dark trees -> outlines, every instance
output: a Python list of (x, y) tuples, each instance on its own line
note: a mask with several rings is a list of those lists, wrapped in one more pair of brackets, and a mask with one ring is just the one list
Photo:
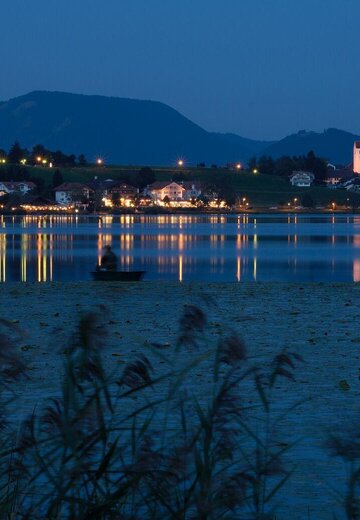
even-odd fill
[[(288, 156), (283, 156), (276, 160), (274, 173), (277, 175), (288, 177), (293, 171), (300, 169), (302, 169), (298, 162), (294, 160), (295, 159)], [(260, 172), (261, 174), (261, 169)]]
[(10, 150), (8, 154), (8, 159), (10, 163), (14, 164), (18, 164), (24, 158), (27, 153), (26, 151), (22, 149), (18, 141), (15, 141)]
[(87, 161), (85, 156), (84, 154), (80, 154), (78, 158), (78, 162), (79, 166), (85, 166), (87, 165)]
[(34, 146), (31, 153), (32, 160), (36, 161), (37, 156), (38, 157), (41, 157), (42, 159), (47, 158), (50, 156), (50, 152), (44, 146), (40, 144), (38, 144)]
[(56, 166), (75, 166), (76, 164), (76, 157), (74, 154), (70, 155), (65, 155), (62, 151), (58, 150), (54, 152), (49, 152), (51, 156), (52, 160)]
[(274, 174), (275, 170), (275, 161), (269, 156), (261, 156), (258, 161), (251, 169), (258, 169), (261, 173), (268, 174)]
[(137, 183), (139, 188), (145, 188), (146, 186), (155, 182), (155, 174), (151, 168), (149, 167), (143, 167), (139, 172), (137, 176)]
[(269, 156), (262, 156), (257, 160), (254, 156), (249, 162), (249, 169), (254, 170), (256, 167), (260, 173), (267, 174), (273, 174), (285, 177), (287, 177), (294, 171), (302, 170), (304, 171), (308, 171), (314, 174), (317, 182), (322, 182), (326, 176), (327, 168), (327, 164), (325, 160), (316, 156), (314, 152), (310, 151), (306, 156), (283, 156), (275, 160), (274, 160)]
[(252, 156), (254, 157), (251, 157), (248, 163), (248, 167), (250, 171), (251, 170), (257, 169), (257, 160), (256, 156)]
[(326, 178), (327, 170), (327, 164), (323, 159), (316, 157), (313, 151), (310, 151), (305, 159), (305, 169), (315, 174), (315, 178), (318, 182), (322, 182)]
[(234, 205), (236, 201), (237, 195), (230, 177), (227, 175), (220, 174), (218, 175), (214, 175), (211, 181), (208, 182), (205, 186), (205, 194), (211, 199), (218, 199), (218, 201), (225, 201), (228, 206), (230, 207)]

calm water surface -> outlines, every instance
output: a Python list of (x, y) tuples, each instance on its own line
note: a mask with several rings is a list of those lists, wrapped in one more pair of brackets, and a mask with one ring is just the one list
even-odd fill
[(10, 217), (0, 217), (0, 281), (47, 282), (52, 281), (89, 280), (91, 271), (100, 258), (104, 244), (111, 244), (119, 259), (119, 267), (123, 270), (141, 269), (146, 271), (145, 280), (216, 281), (228, 282), (259, 281), (360, 281), (360, 217), (351, 215), (298, 215), (251, 215), (145, 216), (141, 215), (93, 217), (69, 216), (36, 217), (32, 216)]

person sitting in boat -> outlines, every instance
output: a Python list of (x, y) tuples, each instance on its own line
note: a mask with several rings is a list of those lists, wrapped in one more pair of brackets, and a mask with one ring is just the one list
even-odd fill
[(115, 253), (112, 250), (110, 245), (106, 245), (105, 247), (104, 245), (104, 253), (101, 259), (101, 263), (100, 268), (101, 270), (112, 271), (117, 271), (117, 257)]

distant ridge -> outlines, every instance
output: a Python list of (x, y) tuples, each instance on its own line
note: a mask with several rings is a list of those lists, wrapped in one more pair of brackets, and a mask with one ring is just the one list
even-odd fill
[(0, 103), (0, 148), (8, 149), (15, 140), (19, 140), (22, 146), (30, 148), (39, 142), (50, 149), (60, 149), (66, 153), (84, 153), (90, 161), (100, 155), (109, 163), (128, 164), (168, 165), (175, 164), (178, 158), (184, 158), (188, 164), (196, 164), (200, 162), (222, 164), (238, 161), (247, 161), (251, 156), (265, 153), (273, 156), (306, 154), (311, 148), (317, 154), (337, 163), (347, 163), (351, 162), (353, 141), (360, 137), (340, 130), (330, 129), (323, 133), (303, 132), (289, 136), (277, 142), (258, 141), (244, 138), (234, 134), (225, 134), (208, 132), (165, 104), (159, 102), (100, 96), (92, 96), (58, 92), (36, 91)]
[(354, 141), (359, 140), (359, 136), (342, 130), (331, 128), (321, 133), (302, 131), (291, 135), (277, 142), (271, 144), (269, 147), (265, 148), (264, 153), (275, 158), (285, 155), (301, 155), (306, 153), (311, 149), (319, 156), (323, 157), (336, 164), (348, 164), (352, 162), (352, 154)]

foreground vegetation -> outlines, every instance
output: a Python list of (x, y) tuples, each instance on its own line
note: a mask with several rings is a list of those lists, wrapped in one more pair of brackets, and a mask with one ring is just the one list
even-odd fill
[[(292, 443), (281, 434), (281, 422), (286, 415), (274, 411), (276, 388), (294, 384), (295, 364), (303, 362), (296, 353), (282, 351), (266, 364), (259, 365), (247, 357), (246, 346), (234, 331), (219, 329), (218, 341), (211, 340), (207, 332), (207, 317), (199, 308), (187, 306), (180, 321), (179, 334), (174, 344), (148, 344), (148, 355), (136, 357), (126, 364), (116, 363), (112, 373), (106, 373), (101, 356), (106, 338), (103, 322), (99, 316), (91, 314), (84, 315), (70, 344), (63, 347), (64, 369), (57, 397), (38, 405), (19, 430), (16, 415), (22, 404), (15, 392), (20, 380), (32, 375), (17, 354), (17, 324), (2, 320), (0, 388), (2, 421), (0, 459), (1, 491), (0, 508), (1, 518), (90, 520), (127, 519), (190, 519), (213, 520), (221, 518), (255, 520), (278, 519), (276, 503), (290, 512), (293, 498), (282, 491), (296, 466), (291, 461)], [(353, 520), (360, 518), (359, 503), (360, 461), (357, 430), (340, 437), (329, 438), (329, 445), (334, 455), (343, 457), (351, 466), (348, 488), (342, 502), (345, 518)], [(208, 373), (208, 387), (199, 389), (191, 382), (199, 369)], [(162, 370), (154, 371), (154, 358), (161, 362)], [(287, 413), (291, 413), (299, 403), (293, 402)]]

